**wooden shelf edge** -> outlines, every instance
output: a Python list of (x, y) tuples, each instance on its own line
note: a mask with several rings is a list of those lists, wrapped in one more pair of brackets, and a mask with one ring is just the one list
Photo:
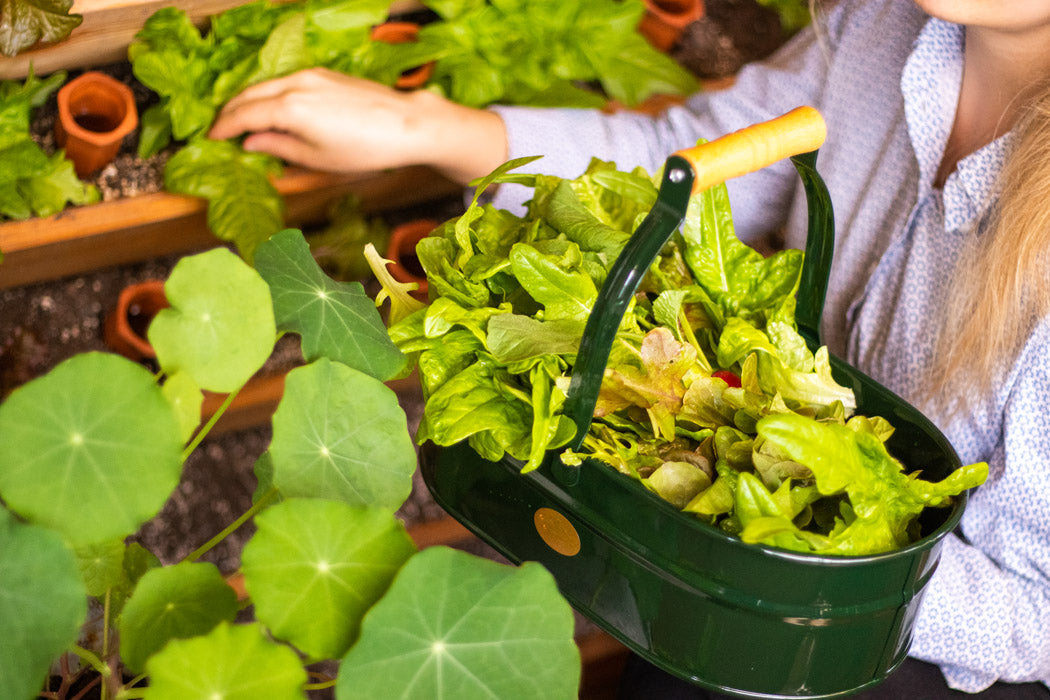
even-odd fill
[[(196, 198), (160, 192), (68, 209), (50, 217), (0, 223), (0, 250), (4, 257), (0, 270), (0, 289), (20, 286), (166, 255), (203, 250), (220, 244), (206, 225), (206, 201)], [(463, 189), (429, 168), (412, 167), (385, 172), (356, 175), (329, 174), (290, 168), (274, 184), (284, 199), (287, 226), (301, 226), (324, 221), (328, 204), (334, 199), (352, 193), (359, 196), (366, 214), (389, 210), (453, 195)]]

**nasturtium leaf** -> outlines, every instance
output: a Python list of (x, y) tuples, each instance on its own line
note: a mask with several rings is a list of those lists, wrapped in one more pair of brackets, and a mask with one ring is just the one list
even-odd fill
[(120, 584), (124, 578), (124, 565), (125, 545), (121, 540), (113, 540), (94, 544), (77, 547), (75, 551), (78, 567), (83, 578), (87, 594), (98, 597), (104, 595), (107, 590)]
[(28, 700), (36, 696), (53, 660), (76, 641), (79, 630), (86, 616), (86, 595), (73, 553), (64, 544), (58, 534), (40, 527), (20, 523), (0, 506), (0, 636), (0, 697), (12, 700)]
[(266, 510), (256, 517), (257, 532), (243, 550), (242, 569), (256, 616), (276, 637), (289, 642), (314, 659), (340, 658), (357, 637), (362, 616), (383, 595), (397, 571), (417, 551), (403, 525), (389, 509), (355, 507), (336, 501), (297, 498), (287, 500)]
[(143, 671), (148, 658), (161, 649), (171, 640), (192, 637), (206, 633), (223, 621), (231, 622), (236, 618), (237, 608), (236, 595), (213, 564), (183, 562), (172, 566), (151, 569), (142, 576), (131, 597), (125, 605), (119, 624), (121, 655), (127, 666), (136, 672)]
[(177, 263), (165, 285), (165, 294), (172, 306), (157, 313), (148, 331), (149, 341), (155, 348), (160, 366), (171, 376), (183, 370), (203, 389), (223, 393), (239, 389), (263, 364), (272, 352), (276, 337), (276, 331), (269, 289), (259, 274), (226, 248), (217, 248), (200, 254), (184, 258)]
[(182, 442), (175, 414), (150, 373), (140, 365), (117, 355), (87, 352), (64, 361), (47, 374), (16, 389), (0, 407), (0, 495), (10, 509), (33, 522), (60, 531), (75, 547), (128, 536), (159, 511), (180, 479)]
[(133, 593), (138, 582), (147, 571), (161, 566), (160, 560), (150, 551), (136, 542), (129, 542), (125, 548), (122, 562), (123, 574), (119, 583), (110, 590), (110, 603), (111, 615), (115, 616), (119, 615), (127, 601)]
[(148, 700), (295, 700), (307, 700), (303, 690), (307, 677), (296, 653), (288, 647), (269, 640), (259, 624), (233, 625), (223, 622), (206, 635), (185, 639), (174, 640), (147, 662), (147, 672), (150, 678), (150, 687), (146, 696)]
[(272, 458), (269, 451), (264, 451), (257, 459), (253, 465), (253, 472), (256, 478), (257, 484), (252, 496), (252, 503), (256, 503), (261, 499), (268, 496), (269, 492), (274, 489), (273, 484), (273, 465)]
[(162, 387), (163, 394), (173, 407), (180, 425), (180, 435), (184, 441), (188, 441), (200, 424), (201, 420), (201, 409), (204, 397), (198, 385), (186, 371), (179, 371), (166, 379)]
[(353, 505), (377, 506), (396, 510), (410, 494), (417, 458), (408, 430), (406, 417), (393, 391), (376, 379), (344, 365), (322, 358), (308, 365), (294, 369), (287, 375), (284, 395), (272, 419), (273, 436), (269, 450), (273, 464), (272, 482), (285, 497), (304, 496), (341, 500)]
[(560, 596), (552, 576), (537, 562), (511, 567), (444, 547), (431, 547), (414, 556), (398, 574), (386, 595), (365, 617), (360, 638), (341, 663), (336, 690), (337, 700), (384, 698), (426, 698), (434, 700), (467, 700), (487, 698), (547, 699), (577, 697), (580, 672), (579, 654), (573, 640), (573, 614), (567, 602)]
[(340, 362), (381, 380), (387, 380), (399, 374), (407, 359), (393, 344), (372, 299), (367, 295), (360, 282), (338, 282), (328, 277), (316, 262), (302, 233), (288, 228), (257, 247), (254, 261), (256, 269), (269, 285), (278, 329), (301, 335), (304, 355), (309, 362), (322, 357)]

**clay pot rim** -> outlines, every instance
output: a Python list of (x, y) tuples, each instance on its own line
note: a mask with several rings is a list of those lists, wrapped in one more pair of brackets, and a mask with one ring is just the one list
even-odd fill
[(128, 323), (127, 312), (136, 299), (143, 298), (153, 302), (161, 309), (169, 306), (164, 290), (165, 280), (150, 279), (124, 286), (119, 295), (116, 306), (106, 319), (105, 326), (105, 336), (107, 344), (116, 351), (132, 359), (151, 359), (156, 357), (155, 351), (147, 339), (134, 332)]
[[(645, 4), (647, 13), (674, 28), (683, 28), (703, 17), (705, 13), (705, 5), (703, 0), (662, 0), (646, 0)], [(672, 5), (676, 9), (666, 9), (665, 4)]]
[[(403, 21), (390, 21), (375, 26), (371, 29), (370, 36), (372, 40), (391, 44), (404, 43), (411, 43), (416, 41), (421, 27), (419, 23)], [(394, 87), (401, 89), (412, 89), (421, 87), (429, 81), (435, 69), (435, 63), (432, 61), (407, 71), (395, 82)]]
[(405, 43), (415, 41), (418, 36), (421, 27), (418, 23), (402, 21), (390, 21), (375, 26), (371, 29), (370, 36), (373, 40), (388, 43)]
[[(84, 142), (99, 146), (103, 146), (123, 138), (138, 126), (138, 116), (133, 93), (127, 85), (104, 73), (97, 71), (88, 71), (62, 85), (57, 95), (58, 105), (58, 117), (66, 133)], [(112, 130), (105, 132), (95, 132), (81, 127), (70, 112), (69, 102), (72, 92), (83, 83), (95, 82), (103, 85), (112, 90), (125, 105), (124, 119)]]
[(410, 272), (401, 262), (398, 252), (402, 250), (405, 243), (412, 241), (412, 247), (409, 252), (414, 253), (416, 243), (429, 235), (440, 226), (440, 222), (426, 218), (411, 220), (398, 225), (392, 229), (384, 257), (391, 262), (387, 268), (392, 277), (400, 283), (418, 283), (418, 289), (412, 294), (418, 298), (424, 298), (428, 290), (428, 282), (425, 276), (421, 277)]

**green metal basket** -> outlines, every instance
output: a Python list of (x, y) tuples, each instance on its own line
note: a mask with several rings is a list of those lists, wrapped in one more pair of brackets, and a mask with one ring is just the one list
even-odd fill
[[(697, 685), (746, 698), (842, 697), (879, 683), (905, 659), (924, 586), (936, 567), (942, 540), (959, 522), (967, 499), (964, 493), (947, 509), (927, 509), (920, 520), (923, 538), (906, 548), (874, 556), (850, 557), (807, 555), (744, 542), (675, 509), (636, 481), (605, 464), (588, 459), (579, 467), (566, 467), (553, 452), (539, 469), (524, 475), (518, 460), (486, 461), (464, 443), (447, 448), (424, 445), (420, 470), (439, 505), (513, 562), (532, 560), (546, 565), (573, 606), (649, 662)], [(679, 152), (668, 159), (657, 205), (631, 239), (603, 287), (587, 327), (574, 371), (568, 411), (577, 420), (579, 442), (588, 428), (612, 338), (627, 303), (658, 251), (681, 221), (691, 192), (709, 185), (691, 153)], [(856, 393), (857, 413), (885, 417), (897, 428), (886, 447), (911, 470), (922, 469), (925, 478), (938, 481), (960, 466), (958, 457), (943, 435), (922, 414), (880, 384), (833, 356), (833, 376)], [(809, 215), (808, 239), (797, 308), (799, 330), (814, 349), (820, 344), (819, 328), (833, 247), (833, 218), (829, 195), (815, 167), (816, 153), (789, 143), (757, 156), (765, 165), (790, 154), (806, 190)], [(749, 159), (734, 174), (755, 169)]]

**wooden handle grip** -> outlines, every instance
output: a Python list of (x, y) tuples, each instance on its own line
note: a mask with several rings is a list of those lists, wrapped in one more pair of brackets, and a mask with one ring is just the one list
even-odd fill
[(696, 176), (692, 190), (696, 193), (729, 179), (749, 173), (788, 157), (818, 149), (823, 143), (826, 136), (826, 125), (820, 113), (812, 107), (802, 106), (774, 119), (749, 126), (704, 144), (674, 153), (690, 162)]

